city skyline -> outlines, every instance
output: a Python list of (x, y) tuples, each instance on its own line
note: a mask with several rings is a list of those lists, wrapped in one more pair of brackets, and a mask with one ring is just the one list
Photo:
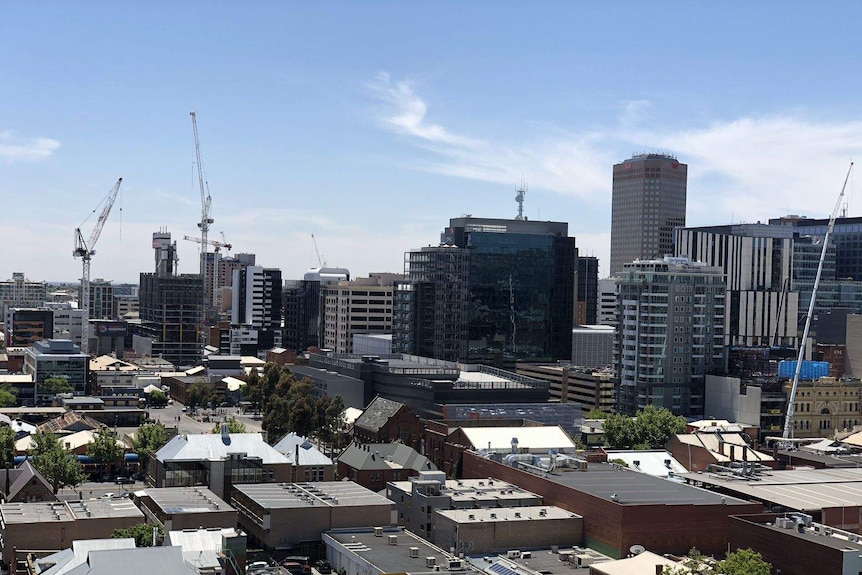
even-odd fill
[[(151, 10), (99, 2), (84, 5), (6, 3), (0, 23), (0, 42), (9, 56), (0, 65), (7, 88), (0, 95), (0, 192), (7, 201), (0, 239), (8, 249), (0, 269), (3, 280), (20, 270), (33, 280), (76, 281), (81, 262), (72, 258), (72, 234), (120, 176), (124, 186), (93, 257), (92, 277), (131, 283), (151, 267), (151, 234), (165, 226), (178, 240), (181, 274), (198, 271), (197, 245), (179, 238), (196, 234), (200, 211), (189, 110), (197, 110), (203, 159), (213, 200), (213, 239), (223, 231), (234, 252), (255, 252), (261, 266), (282, 268), (284, 279), (296, 279), (317, 263), (311, 233), (328, 265), (349, 268), (353, 276), (402, 271), (404, 252), (437, 243), (440, 222), (466, 213), (488, 218), (516, 216), (515, 190), (523, 178), (529, 183), (524, 212), (531, 219), (566, 221), (582, 255), (599, 256), (601, 276), (608, 270), (612, 165), (639, 151), (670, 151), (689, 166), (687, 226), (762, 220), (792, 212), (822, 218), (829, 213), (850, 159), (858, 153), (862, 124), (853, 96), (862, 80), (846, 74), (861, 46), (852, 24), (862, 7), (848, 3), (808, 11), (806, 4), (782, 4), (780, 27), (772, 5), (747, 6), (745, 19), (726, 18), (720, 31), (710, 24), (718, 14), (712, 7), (673, 3), (644, 14), (633, 3), (561, 5), (542, 11), (511, 4), (444, 7), (437, 5), (259, 3), (245, 10), (224, 3), (205, 13), (192, 4), (163, 5)], [(860, 215), (859, 190), (850, 180), (848, 215)], [(81, 228), (89, 234), (94, 215)]]

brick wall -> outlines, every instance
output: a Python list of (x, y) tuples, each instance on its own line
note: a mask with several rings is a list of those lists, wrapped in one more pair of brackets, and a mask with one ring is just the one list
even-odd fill
[(465, 452), (463, 460), (463, 477), (468, 478), (497, 477), (543, 496), (545, 504), (557, 506), (583, 516), (584, 543), (614, 557), (624, 556), (630, 546), (639, 544), (656, 553), (686, 554), (694, 546), (706, 554), (725, 553), (728, 530), (728, 517), (732, 514), (759, 513), (763, 506), (757, 503), (743, 505), (666, 505), (660, 504), (622, 505), (481, 457), (471, 452)]

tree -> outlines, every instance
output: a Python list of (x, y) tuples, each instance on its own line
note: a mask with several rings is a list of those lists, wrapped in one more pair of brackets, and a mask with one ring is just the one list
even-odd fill
[(5, 468), (10, 466), (14, 463), (15, 449), (15, 435), (11, 428), (7, 425), (2, 425), (0, 428), (0, 467)]
[(611, 414), (606, 417), (603, 427), (607, 444), (612, 447), (623, 449), (655, 449), (664, 448), (670, 438), (674, 435), (683, 432), (685, 428), (685, 419), (680, 416), (675, 416), (665, 408), (657, 408), (652, 405), (648, 405), (633, 418), (619, 414)]
[(167, 405), (168, 397), (163, 391), (159, 390), (153, 390), (149, 395), (147, 401), (148, 405), (152, 407), (163, 407)]
[[(246, 433), (247, 431), (246, 425), (235, 418), (230, 416), (226, 423), (229, 433)], [(216, 423), (213, 428), (212, 433), (221, 433), (221, 423)]]
[(158, 422), (151, 422), (143, 425), (138, 429), (132, 442), (132, 446), (138, 456), (141, 467), (145, 469), (149, 459), (156, 452), (167, 442), (167, 436), (165, 426)]
[(268, 440), (272, 443), (279, 441), (285, 435), (290, 431), (289, 425), (290, 413), (290, 405), (288, 401), (285, 397), (275, 397), (268, 402), (267, 409), (263, 415), (262, 423), (262, 427), (267, 433)]
[(756, 552), (749, 548), (745, 548), (729, 553), (723, 561), (719, 562), (718, 569), (718, 573), (725, 575), (770, 575), (772, 570), (771, 564), (762, 559), (761, 554)]
[(17, 405), (17, 388), (16, 388), (10, 384), (2, 384), (0, 387), (0, 407), (9, 407)]
[(74, 387), (69, 382), (67, 376), (61, 376), (59, 377), (50, 377), (45, 379), (38, 387), (41, 394), (48, 395), (54, 395), (62, 393), (70, 393), (74, 391)]
[(750, 549), (742, 549), (729, 553), (723, 561), (717, 561), (713, 558), (701, 554), (696, 548), (692, 548), (686, 557), (680, 561), (680, 566), (666, 570), (669, 575), (770, 575), (772, 568), (771, 564), (763, 560), (761, 555)]
[(136, 547), (147, 547), (154, 546), (153, 537), (153, 530), (157, 529), (157, 539), (163, 538), (163, 530), (161, 526), (154, 524), (140, 523), (132, 526), (126, 529), (115, 529), (112, 535), (113, 538), (134, 538)]
[(255, 413), (259, 412), (261, 406), (262, 396), (262, 382), (256, 370), (252, 370), (249, 374), (246, 380), (246, 385), (242, 387), (242, 391), (241, 392), (246, 401), (250, 402)]
[(202, 382), (192, 383), (188, 388), (186, 406), (190, 409), (195, 409), (196, 407), (205, 405), (210, 399), (212, 394), (212, 390), (210, 386)]
[(88, 445), (87, 450), (87, 455), (91, 457), (102, 465), (103, 471), (108, 472), (111, 464), (122, 461), (124, 454), (124, 449), (122, 445), (118, 443), (117, 434), (113, 431), (107, 428), (102, 428), (95, 434), (93, 442)]
[(58, 493), (61, 486), (76, 486), (87, 479), (82, 466), (75, 455), (64, 448), (53, 434), (40, 433), (33, 436), (33, 446), (31, 450), (33, 464), (45, 477), (51, 483), (54, 495)]
[(609, 415), (609, 413), (597, 408), (593, 408), (586, 414), (584, 416), (585, 419), (598, 419), (602, 420), (607, 418)]

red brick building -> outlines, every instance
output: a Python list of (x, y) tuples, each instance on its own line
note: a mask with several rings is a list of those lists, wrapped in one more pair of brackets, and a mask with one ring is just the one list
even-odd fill
[(339, 479), (347, 478), (372, 491), (376, 492), (385, 489), (388, 482), (395, 481), (404, 481), (413, 476), (417, 476), (420, 471), (436, 471), (437, 469), (429, 460), (410, 447), (399, 443), (371, 444), (353, 443), (339, 456), (337, 465)]
[(654, 477), (602, 463), (589, 463), (587, 471), (557, 469), (554, 474), (543, 477), (491, 460), (469, 450), (463, 457), (463, 477), (468, 478), (496, 477), (542, 496), (545, 504), (557, 506), (582, 516), (584, 528), (584, 544), (612, 557), (621, 558), (632, 545), (640, 544), (654, 552), (685, 555), (693, 546), (707, 554), (726, 553), (729, 523), (731, 515), (760, 513), (764, 507), (759, 503), (753, 503)]
[(360, 417), (355, 420), (353, 428), (354, 438), (357, 442), (366, 443), (387, 443), (395, 441), (399, 441), (419, 452), (423, 429), (423, 425), (421, 421), (405, 404), (376, 396), (368, 405)]

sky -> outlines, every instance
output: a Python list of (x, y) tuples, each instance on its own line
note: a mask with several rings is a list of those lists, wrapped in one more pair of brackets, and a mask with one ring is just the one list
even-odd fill
[[(139, 2), (6, 0), (0, 3), (0, 222), (0, 280), (19, 270), (32, 280), (76, 281), (82, 264), (72, 257), (74, 229), (90, 234), (107, 193), (120, 176), (125, 180), (93, 256), (91, 277), (137, 283), (139, 273), (153, 271), (152, 232), (167, 228), (178, 241), (181, 273), (198, 272), (198, 245), (182, 237), (197, 234), (201, 211), (190, 110), (196, 110), (204, 169), (212, 202), (211, 239), (225, 238), (236, 252), (254, 252), (260, 265), (281, 268), (284, 279), (299, 278), (317, 262), (312, 235), (325, 265), (347, 267), (355, 277), (403, 270), (404, 251), (435, 244), (452, 216), (515, 217), (518, 183), (527, 181), (526, 217), (567, 222), (581, 254), (596, 256), (608, 270), (612, 165), (638, 152), (665, 151), (688, 163), (688, 226), (761, 221), (789, 213), (829, 217), (851, 159), (862, 157), (862, 113), (859, 109), (862, 2), (508, 2), (275, 2)], [(846, 199), (848, 215), (862, 215), (862, 178), (850, 177)]]

